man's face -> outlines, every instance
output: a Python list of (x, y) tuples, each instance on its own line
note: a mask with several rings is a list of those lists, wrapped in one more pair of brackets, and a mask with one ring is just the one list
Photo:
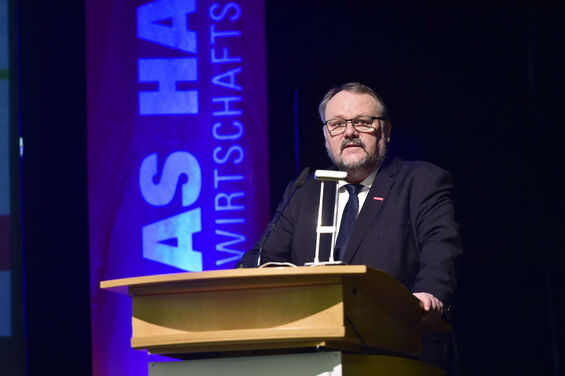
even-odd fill
[[(383, 158), (386, 151), (386, 143), (384, 139), (380, 120), (374, 120), (373, 125), (375, 129), (369, 133), (359, 133), (353, 126), (351, 122), (348, 123), (344, 133), (336, 135), (331, 135), (325, 126), (324, 128), (325, 144), (330, 158), (339, 169), (367, 177), (378, 165)], [(325, 112), (325, 120), (340, 118), (345, 119), (353, 119), (359, 116), (382, 116), (380, 107), (375, 98), (368, 94), (361, 94), (345, 91), (340, 91), (327, 104)]]

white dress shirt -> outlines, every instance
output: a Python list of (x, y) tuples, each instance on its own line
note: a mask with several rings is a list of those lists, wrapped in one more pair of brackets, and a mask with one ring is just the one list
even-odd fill
[[(336, 234), (339, 234), (339, 230), (341, 221), (342, 214), (347, 203), (349, 199), (349, 193), (344, 185), (351, 184), (346, 181), (339, 181), (337, 186), (338, 192), (338, 202), (337, 221), (337, 225)], [(364, 203), (372, 184), (378, 170), (373, 171), (369, 176), (360, 183), (363, 187), (358, 194), (359, 204), (359, 211), (360, 211)]]

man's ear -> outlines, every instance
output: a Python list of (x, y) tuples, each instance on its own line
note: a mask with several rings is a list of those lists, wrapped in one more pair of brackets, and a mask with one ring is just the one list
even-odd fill
[(325, 126), (322, 128), (322, 132), (324, 139), (324, 145), (325, 143), (326, 150), (330, 150), (328, 148), (328, 140), (329, 134), (326, 127)]

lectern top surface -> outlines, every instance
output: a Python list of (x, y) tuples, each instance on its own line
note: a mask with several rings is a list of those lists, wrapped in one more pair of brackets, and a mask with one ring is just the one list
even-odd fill
[(377, 271), (364, 265), (339, 265), (335, 266), (301, 267), (279, 267), (235, 269), (198, 272), (186, 272), (133, 277), (101, 281), (99, 286), (103, 289), (120, 293), (128, 294), (128, 287), (148, 285), (176, 283), (194, 281), (206, 281), (220, 279), (245, 279), (254, 278), (277, 277), (319, 276), (324, 275), (362, 275), (366, 274), (370, 271), (385, 274), (387, 273)]
[(187, 283), (209, 283), (216, 280), (239, 282), (248, 280), (267, 279), (291, 279), (296, 278), (353, 277), (378, 278), (381, 282), (385, 281), (389, 284), (401, 286), (389, 274), (369, 267), (365, 265), (336, 265), (332, 266), (322, 266), (308, 267), (304, 266), (294, 267), (280, 267), (260, 268), (217, 270), (191, 273), (190, 272), (151, 275), (145, 276), (115, 279), (100, 282), (100, 288), (107, 290), (124, 294), (131, 293), (130, 289), (149, 285), (154, 286)]

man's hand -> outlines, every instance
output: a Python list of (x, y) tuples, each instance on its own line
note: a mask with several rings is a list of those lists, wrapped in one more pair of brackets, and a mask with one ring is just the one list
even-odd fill
[(422, 320), (423, 324), (432, 324), (438, 321), (442, 317), (443, 311), (443, 303), (433, 295), (429, 293), (422, 292), (414, 293), (413, 294), (416, 298), (420, 300), (420, 306), (427, 312), (424, 316)]

